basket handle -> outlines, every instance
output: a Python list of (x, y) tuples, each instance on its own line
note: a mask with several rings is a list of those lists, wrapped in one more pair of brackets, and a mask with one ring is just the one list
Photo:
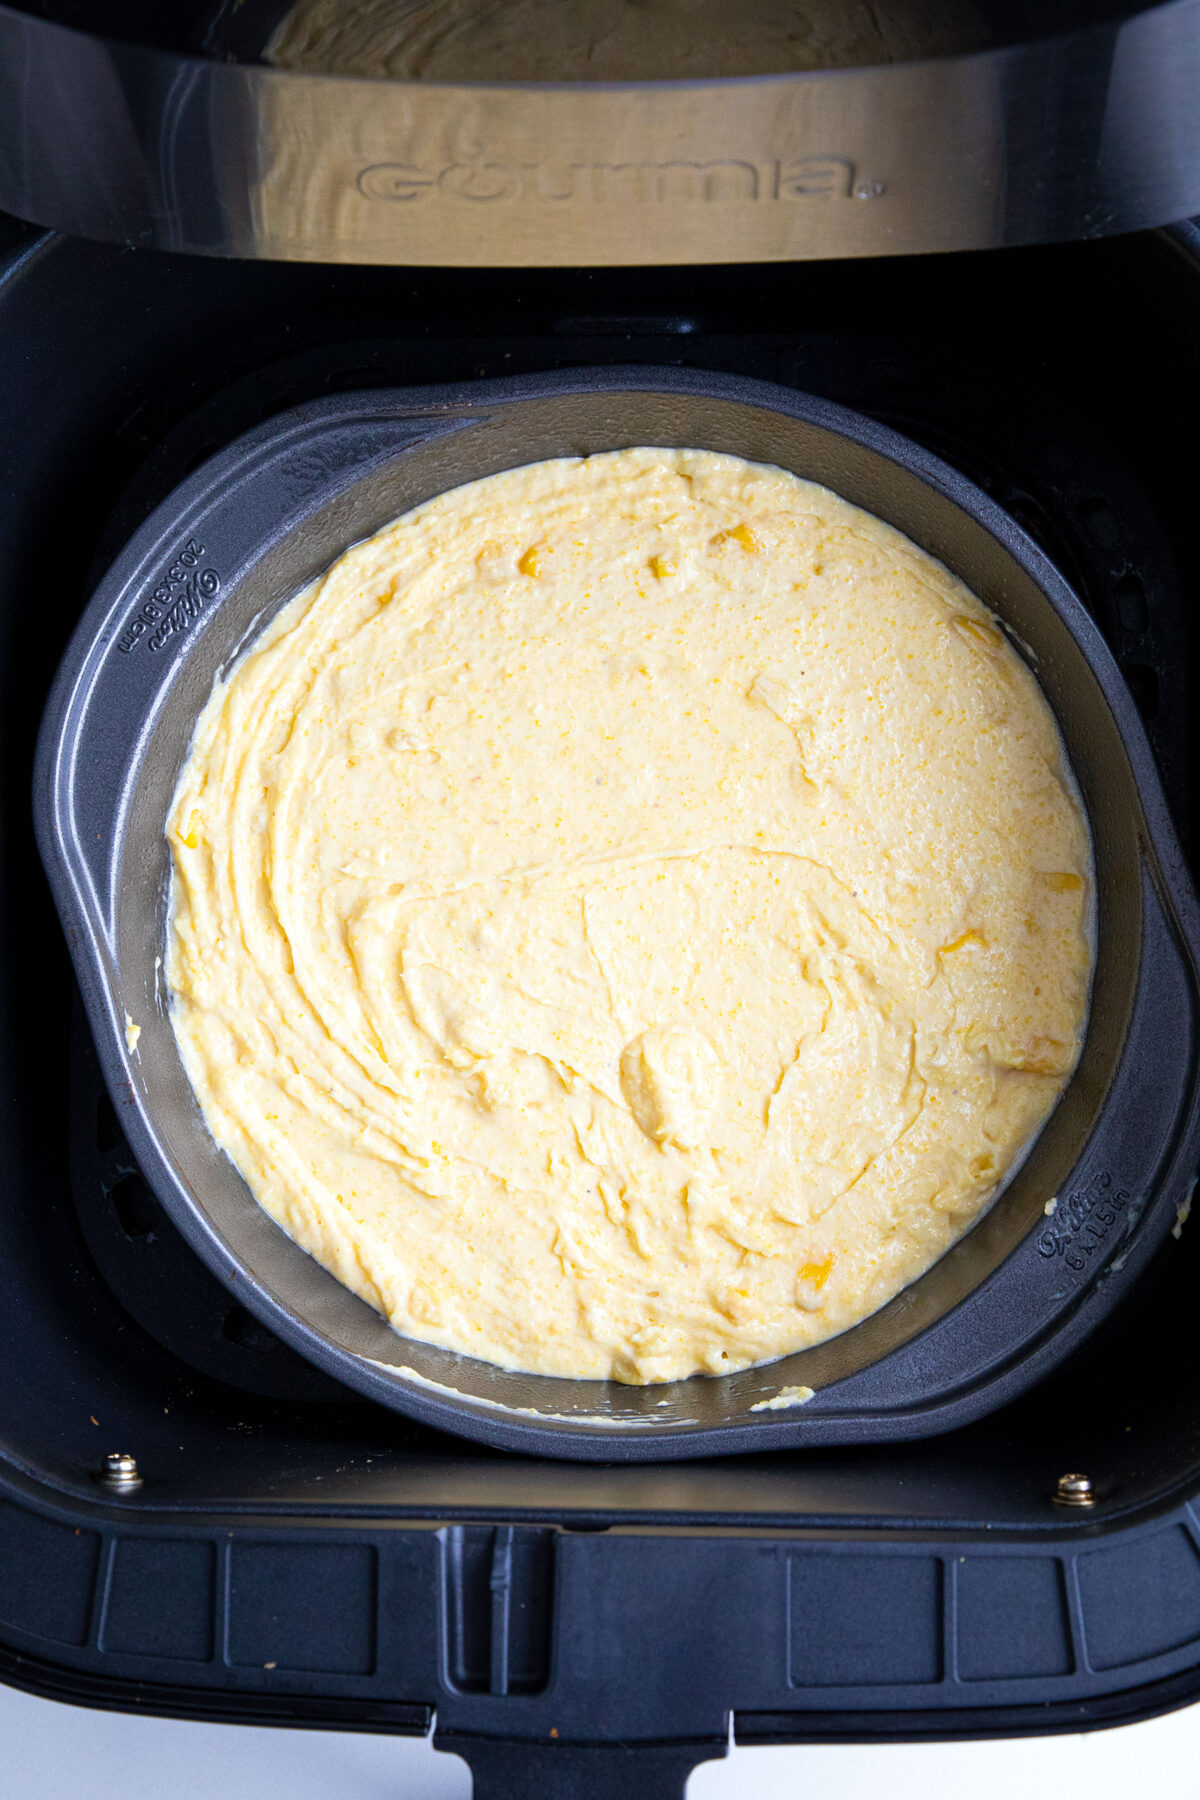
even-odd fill
[(728, 1743), (723, 1739), (669, 1743), (630, 1744), (626, 1743), (587, 1744), (507, 1741), (451, 1733), (435, 1735), (435, 1748), (460, 1755), (469, 1764), (473, 1779), (472, 1800), (635, 1800), (684, 1800), (687, 1779), (697, 1763), (725, 1756)]

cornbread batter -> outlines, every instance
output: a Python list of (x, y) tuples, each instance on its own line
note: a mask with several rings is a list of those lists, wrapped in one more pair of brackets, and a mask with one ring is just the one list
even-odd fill
[(704, 451), (637, 449), (516, 469), (440, 495), (353, 549), (278, 615), (203, 711), (168, 820), (174, 872), (166, 966), (180, 1051), (212, 1134), (283, 1229), (407, 1335), (528, 1371), (644, 1383), (735, 1370), (823, 1340), (875, 1310), (933, 1262), (977, 1217), (1050, 1110), (1077, 1058), (1090, 976), (1090, 847), (1052, 716), (1030, 673), (977, 599), (896, 530), (791, 473)]

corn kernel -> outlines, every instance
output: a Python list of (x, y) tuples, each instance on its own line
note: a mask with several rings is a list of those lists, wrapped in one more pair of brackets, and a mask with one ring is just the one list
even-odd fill
[(760, 546), (758, 538), (750, 526), (743, 522), (717, 534), (714, 541), (719, 544), (729, 541), (736, 541), (749, 555), (759, 552)]
[(809, 1284), (818, 1292), (823, 1289), (831, 1273), (835, 1258), (831, 1251), (821, 1262), (802, 1264), (797, 1273), (797, 1279)]

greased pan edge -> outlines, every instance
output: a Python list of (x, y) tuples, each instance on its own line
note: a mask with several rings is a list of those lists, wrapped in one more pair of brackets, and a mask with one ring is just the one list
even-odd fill
[[(133, 1151), (170, 1217), (235, 1297), (303, 1355), (357, 1391), (434, 1426), (508, 1448), (583, 1459), (638, 1460), (921, 1436), (976, 1417), (1021, 1391), (1078, 1345), (1130, 1287), (1175, 1223), (1198, 1157), (1197, 908), (1140, 721), (1103, 639), (1058, 572), (1004, 512), (943, 462), (890, 430), (833, 404), (769, 384), (704, 372), (611, 368), (421, 389), (366, 392), (308, 404), (278, 416), (211, 458), (156, 510), (101, 581), (65, 655), (43, 719), (35, 776), (36, 829), (105, 1072)], [(1059, 721), (1092, 824), (1098, 870), (1097, 966), (1091, 1015), (1079, 1068), (1023, 1165), (994, 1206), (938, 1263), (879, 1312), (830, 1342), (741, 1374), (644, 1389), (514, 1374), (398, 1336), (275, 1227), (209, 1140), (178, 1060), (156, 965), (165, 927), (167, 803), (211, 679), (261, 621), (347, 546), (434, 492), (517, 463), (638, 443), (695, 445), (789, 466), (889, 520), (960, 574), (1001, 618), (1032, 662)], [(802, 1410), (751, 1411), (786, 1385), (818, 1390)], [(143, 1028), (137, 1055), (125, 1049), (125, 1012)]]

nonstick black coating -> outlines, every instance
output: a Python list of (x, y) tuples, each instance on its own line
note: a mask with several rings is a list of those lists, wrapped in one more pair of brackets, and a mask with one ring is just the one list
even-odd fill
[[(711, 373), (606, 368), (443, 388), (367, 392), (306, 405), (274, 418), (204, 464), (150, 517), (101, 582), (66, 655), (42, 725), (35, 796), (39, 841), (66, 929), (108, 1082), (140, 1164), (175, 1223), (236, 1297), (318, 1366), (389, 1407), (496, 1445), (578, 1458), (643, 1459), (921, 1435), (979, 1415), (1030, 1384), (1078, 1343), (1126, 1290), (1172, 1225), (1196, 1159), (1196, 911), (1138, 717), (1101, 637), (1062, 577), (1013, 522), (957, 472), (894, 432), (836, 406), (783, 388)], [(178, 1059), (160, 976), (169, 865), (163, 822), (193, 727), (213, 680), (268, 617), (343, 550), (415, 504), (459, 483), (531, 461), (642, 444), (702, 447), (789, 467), (892, 523), (956, 572), (1006, 624), (1056, 712), (1092, 827), (1097, 873), (1097, 958), (1089, 1022), (1079, 1067), (1038, 1140), (996, 1204), (936, 1265), (872, 1317), (829, 1342), (743, 1374), (645, 1388), (517, 1374), (401, 1337), (294, 1244), (259, 1207), (208, 1135)], [(785, 1385), (817, 1390), (804, 1409), (753, 1411)], [(136, 1057), (125, 1049), (125, 1014), (142, 1027)]]

